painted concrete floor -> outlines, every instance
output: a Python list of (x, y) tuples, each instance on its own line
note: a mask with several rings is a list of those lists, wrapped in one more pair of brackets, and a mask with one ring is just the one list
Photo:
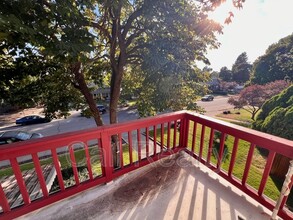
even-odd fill
[(228, 220), (257, 220), (270, 219), (271, 212), (260, 205), (224, 180), (215, 173), (211, 173), (208, 169), (201, 165), (185, 153), (179, 154), (147, 166), (117, 179), (111, 183), (97, 187), (29, 214), (18, 219), (34, 219), (38, 220), (55, 219), (80, 219), (84, 220), (89, 219), (140, 219), (158, 220), (163, 219)]

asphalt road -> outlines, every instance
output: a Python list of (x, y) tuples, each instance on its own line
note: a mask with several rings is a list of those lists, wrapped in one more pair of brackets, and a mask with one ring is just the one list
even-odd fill
[[(89, 118), (81, 117), (79, 111), (72, 111), (71, 116), (66, 119), (58, 119), (54, 120), (49, 123), (30, 125), (24, 126), (16, 125), (12, 125), (0, 128), (0, 131), (13, 130), (20, 130), (30, 132), (37, 132), (42, 134), (45, 136), (49, 136), (68, 132), (81, 130), (89, 128), (92, 128), (96, 126), (93, 118)], [(225, 110), (233, 108), (234, 107), (227, 103), (228, 97), (226, 96), (218, 96), (212, 101), (203, 102), (198, 100), (197, 104), (205, 109), (206, 111), (205, 115), (211, 116), (215, 116), (215, 115), (220, 113)], [(120, 109), (119, 108), (118, 117), (119, 122), (134, 120), (138, 118), (138, 114), (136, 109), (124, 108)], [(108, 112), (102, 115), (103, 121), (105, 124), (109, 124), (109, 114)]]
[[(52, 136), (50, 135), (60, 134), (68, 132), (81, 130), (89, 128), (92, 128), (96, 126), (95, 122), (93, 118), (88, 118), (80, 116), (80, 111), (72, 111), (70, 116), (66, 119), (56, 119), (48, 123), (20, 126), (22, 125), (15, 125), (15, 124), (7, 126), (0, 128), (0, 131), (15, 130), (20, 130), (30, 132), (35, 132), (43, 134), (45, 136)], [(136, 110), (132, 109), (124, 108), (119, 110), (118, 117), (118, 121), (121, 122), (138, 119), (138, 114)], [(103, 113), (102, 117), (104, 124), (109, 124), (109, 114), (108, 112), (104, 114)]]
[[(93, 118), (86, 118), (80, 116), (80, 111), (72, 111), (71, 116), (66, 119), (57, 119), (47, 123), (31, 125), (24, 126), (12, 124), (4, 127), (0, 127), (0, 131), (15, 130), (20, 130), (30, 132), (36, 132), (40, 133), (45, 136), (50, 136), (64, 133), (74, 131), (82, 130), (95, 127), (96, 126)], [(197, 104), (202, 107), (206, 109), (205, 115), (214, 116), (224, 110), (231, 108), (231, 106), (227, 103), (228, 97), (223, 97), (219, 96), (215, 97), (214, 101), (206, 102), (198, 101)], [(136, 109), (127, 108), (123, 108), (118, 110), (118, 121), (121, 122), (134, 120), (139, 117)], [(104, 124), (109, 124), (109, 113), (108, 113), (102, 115), (102, 117)], [(136, 132), (132, 132), (133, 138), (133, 147), (136, 148), (137, 144), (135, 141), (137, 136)], [(31, 157), (29, 155), (17, 159), (21, 161), (31, 160)], [(0, 167), (9, 165), (9, 161), (0, 161)], [(38, 155), (41, 156), (46, 156), (50, 154), (50, 152), (45, 151)], [(58, 148), (58, 151), (66, 151), (66, 147)], [(148, 143), (152, 146), (152, 140)]]
[(227, 103), (229, 97), (227, 96), (216, 96), (213, 101), (199, 101), (197, 102), (198, 106), (203, 107), (206, 111), (204, 114), (208, 116), (212, 116), (212, 117), (217, 115), (217, 114), (221, 113), (226, 110), (231, 109), (235, 107)]

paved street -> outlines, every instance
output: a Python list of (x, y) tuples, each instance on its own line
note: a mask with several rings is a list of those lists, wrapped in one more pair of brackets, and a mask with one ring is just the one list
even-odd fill
[[(49, 136), (63, 133), (91, 128), (96, 127), (95, 122), (93, 118), (86, 118), (80, 116), (80, 111), (72, 111), (71, 116), (66, 119), (56, 119), (48, 123), (39, 124), (23, 126), (13, 124), (9, 126), (7, 126), (0, 128), (0, 131), (13, 130), (19, 130), (31, 132), (39, 132), (45, 136)], [(134, 120), (138, 118), (138, 112), (134, 109), (123, 108), (119, 110), (118, 116), (119, 122), (129, 121), (130, 120)], [(108, 112), (102, 115), (103, 121), (105, 124), (109, 124), (109, 114)]]
[(206, 112), (205, 115), (209, 116), (213, 116), (212, 117), (220, 113), (221, 113), (226, 110), (233, 108), (234, 106), (231, 105), (227, 102), (229, 97), (227, 96), (216, 96), (214, 100), (212, 101), (198, 101), (197, 104), (202, 107), (205, 108)]
[[(39, 124), (24, 126), (19, 126), (14, 124), (0, 128), (0, 131), (13, 130), (21, 130), (31, 132), (39, 132), (45, 136), (49, 136), (73, 131), (81, 130), (89, 128), (92, 128), (96, 126), (93, 118), (89, 118), (81, 117), (79, 111), (71, 111), (71, 116), (66, 119), (56, 119), (49, 123)], [(225, 110), (233, 108), (234, 107), (227, 103), (228, 97), (222, 96), (218, 96), (212, 101), (205, 102), (199, 101), (197, 103), (198, 105), (206, 109), (205, 115), (211, 116), (215, 116), (215, 115), (220, 113)], [(138, 118), (138, 114), (136, 109), (123, 108), (119, 110), (118, 116), (119, 122), (134, 120)], [(105, 124), (109, 124), (109, 114), (108, 112), (102, 115), (103, 120)]]
[[(40, 133), (45, 136), (50, 136), (64, 133), (74, 131), (82, 130), (95, 127), (96, 126), (93, 118), (86, 118), (80, 116), (80, 111), (72, 111), (71, 116), (66, 119), (56, 119), (48, 123), (31, 125), (23, 126), (13, 124), (0, 128), (0, 132), (10, 130), (20, 130), (30, 132), (36, 132)], [(227, 103), (228, 97), (219, 96), (215, 97), (214, 101), (206, 102), (198, 101), (198, 105), (206, 109), (206, 115), (210, 116), (214, 116), (224, 110), (228, 109), (232, 107)], [(136, 109), (128, 108), (119, 109), (118, 116), (119, 122), (129, 121), (137, 119), (139, 117)], [(145, 136), (143, 135), (144, 129), (141, 129), (141, 136), (140, 140), (142, 145), (141, 154), (142, 154), (142, 158), (146, 156), (145, 146), (146, 142)], [(133, 149), (137, 150), (138, 145), (137, 138), (137, 131), (132, 131)], [(102, 115), (103, 121), (105, 124), (109, 124), (109, 113), (107, 113)], [(153, 140), (149, 140), (150, 154), (152, 154), (153, 147), (154, 145)], [(30, 155), (19, 158), (19, 161), (23, 161), (30, 160), (31, 158)], [(50, 154), (50, 151), (45, 151), (38, 155), (41, 156), (46, 156)], [(1, 161), (0, 166), (6, 166), (10, 163), (7, 161)], [(66, 148), (62, 147), (57, 150), (59, 152), (66, 151)], [(124, 140), (128, 141), (127, 133), (124, 133), (123, 136)], [(161, 146), (157, 145), (157, 153), (160, 147)]]

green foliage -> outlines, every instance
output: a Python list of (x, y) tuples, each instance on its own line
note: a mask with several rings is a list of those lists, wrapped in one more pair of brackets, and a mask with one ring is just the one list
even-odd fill
[(279, 94), (280, 92), (289, 86), (289, 84), (283, 80), (276, 80), (278, 81), (268, 83), (264, 85), (252, 85), (247, 87), (241, 91), (239, 96), (235, 98), (236, 97), (231, 97), (228, 99), (228, 103), (235, 106), (235, 108), (241, 109), (241, 108), (251, 113), (251, 119), (254, 120), (256, 115), (260, 110), (264, 103), (275, 95)]
[(248, 58), (246, 52), (244, 52), (238, 56), (235, 62), (232, 67), (232, 77), (233, 81), (235, 81), (239, 83), (244, 83), (248, 81), (250, 77), (251, 64), (248, 63)]
[(44, 3), (43, 2), (24, 0), (19, 0), (15, 1), (3, 0), (0, 4), (1, 9), (0, 20), (1, 21), (0, 30), (1, 35), (0, 42), (2, 42), (1, 47), (6, 49), (11, 53), (25, 53), (25, 51), (20, 51), (20, 50), (31, 47), (36, 51), (57, 56), (63, 59), (71, 59), (81, 55), (81, 52), (87, 52), (91, 50), (94, 37), (88, 30), (87, 26), (89, 23), (87, 15), (88, 15), (90, 9), (94, 9), (94, 5), (89, 1), (52, 1)]
[(229, 82), (232, 81), (232, 77), (233, 75), (231, 69), (230, 71), (227, 67), (223, 67), (220, 69), (219, 76), (223, 81)]
[(278, 95), (274, 96), (263, 105), (262, 110), (258, 116), (256, 121), (253, 125), (255, 129), (285, 138), (292, 140), (293, 134), (293, 84), (291, 86)]
[(196, 100), (198, 99), (199, 95), (203, 95), (207, 90), (207, 88), (199, 83), (195, 79), (198, 74), (194, 73), (194, 77), (190, 76), (188, 80), (184, 79), (180, 76), (169, 76), (163, 77), (146, 74), (146, 78), (143, 80), (142, 85), (137, 103), (138, 111), (141, 117), (153, 115), (159, 112), (170, 111), (176, 111), (184, 109), (195, 110), (201, 112), (203, 111), (196, 104)]
[(264, 55), (259, 57), (253, 64), (251, 82), (257, 84), (263, 84), (277, 80), (283, 80), (286, 78), (289, 80), (293, 81), (293, 49), (292, 51), (293, 43), (293, 34), (281, 39), (276, 43), (270, 46), (269, 47)]
[[(42, 70), (47, 74), (47, 69), (37, 65), (38, 69), (32, 72), (27, 71), (18, 81), (14, 80), (14, 88), (18, 88), (18, 92), (13, 92), (15, 99), (22, 100), (31, 105), (37, 102), (44, 102), (45, 98), (53, 95), (48, 90), (56, 91), (53, 98), (49, 100), (46, 109), (54, 115), (54, 110), (65, 114), (65, 105), (75, 99), (68, 95), (73, 91), (72, 85), (80, 90), (85, 97), (92, 110), (92, 101), (84, 83), (76, 82), (84, 77), (88, 80), (98, 85), (102, 83), (105, 76), (111, 75), (108, 83), (111, 88), (111, 108), (116, 110), (126, 68), (134, 69), (138, 67), (143, 74), (148, 76), (143, 78), (143, 87), (150, 86), (141, 94), (145, 94), (144, 99), (151, 109), (160, 110), (168, 108), (180, 109), (184, 106), (194, 107), (195, 94), (201, 95), (204, 91), (200, 85), (204, 78), (195, 66), (195, 61), (200, 60), (208, 64), (209, 62), (205, 55), (208, 48), (218, 48), (218, 43), (215, 36), (216, 31), (221, 33), (222, 27), (208, 18), (207, 13), (222, 2), (221, 0), (205, 2), (201, 5), (186, 0), (182, 1), (169, 0), (163, 1), (151, 0), (123, 1), (111, 0), (95, 1), (91, 0), (79, 1), (72, 0), (66, 1), (40, 1), (18, 0), (13, 1), (3, 0), (0, 4), (1, 9), (0, 20), (0, 46), (9, 63), (9, 58), (17, 56), (26, 58), (28, 54), (40, 57), (43, 64), (58, 63), (58, 74), (62, 74), (61, 80), (66, 84), (62, 89), (58, 81), (55, 88), (42, 85), (39, 78), (44, 77), (37, 74)], [(3, 94), (13, 98), (12, 94), (7, 94), (11, 76), (3, 85)], [(38, 90), (38, 94), (34, 93), (29, 94), (27, 99), (19, 94), (35, 91), (38, 86), (45, 90)], [(160, 92), (164, 93), (155, 97), (160, 99), (164, 102), (160, 104), (149, 96)], [(110, 111), (111, 123), (115, 122), (115, 111)], [(134, 89), (128, 86), (129, 90), (137, 90), (142, 82), (138, 82)], [(51, 80), (60, 78), (50, 73)], [(54, 108), (53, 102), (64, 102), (64, 106), (56, 103)], [(235, 6), (240, 7), (242, 0), (233, 2), (238, 2)], [(173, 97), (172, 103), (167, 99)], [(162, 84), (151, 85), (162, 81)], [(16, 67), (18, 71), (22, 67)], [(27, 88), (29, 84), (33, 88)], [(188, 80), (191, 82), (181, 83)], [(81, 67), (77, 71), (76, 67)]]
[[(0, 97), (8, 104), (14, 105), (24, 108), (40, 105), (44, 106), (47, 117), (59, 117), (68, 115), (68, 111), (72, 108), (79, 108), (80, 103), (85, 102), (81, 97), (80, 89), (72, 71), (71, 64), (81, 60), (84, 64), (92, 62), (90, 54), (94, 48), (94, 40), (98, 38), (89, 29), (90, 19), (93, 18), (95, 8), (93, 1), (53, 1), (45, 2), (21, 0), (13, 1), (7, 1), (5, 0), (0, 3), (1, 10), (0, 17), (0, 59), (4, 61), (0, 66), (1, 92)], [(86, 79), (95, 82), (98, 86), (103, 79), (103, 71), (110, 66), (99, 61), (86, 67), (83, 73)]]
[(3, 85), (1, 88), (0, 98), (6, 101), (4, 102), (13, 106), (17, 106), (20, 108), (26, 108), (38, 105), (44, 106), (46, 116), (52, 118), (67, 116), (70, 109), (74, 108), (78, 108), (78, 104), (82, 102), (81, 95), (71, 84), (72, 79), (65, 66), (47, 59), (39, 55), (30, 55), (17, 57), (12, 60), (8, 59), (10, 55), (2, 55), (2, 58), (6, 58), (5, 63), (7, 65), (0, 65), (0, 71), (1, 73), (0, 78)]
[[(206, 13), (193, 4), (187, 1), (177, 1), (170, 0), (166, 1), (152, 1), (152, 4), (142, 1), (137, 10), (141, 13), (138, 20), (133, 21), (133, 26), (139, 25), (139, 29), (128, 29), (130, 36), (126, 41), (131, 39), (131, 43), (126, 51), (128, 58), (125, 63), (138, 65), (128, 65), (127, 72), (124, 71), (122, 83), (122, 95), (127, 96), (138, 96), (138, 109), (141, 116), (146, 116), (155, 114), (167, 110), (180, 110), (186, 107), (190, 109), (196, 109), (195, 102), (198, 96), (202, 95), (208, 90), (199, 82), (207, 81), (207, 76), (195, 66), (195, 60), (201, 60), (208, 63), (205, 53), (207, 46), (214, 47), (218, 46), (214, 33), (221, 32), (221, 27), (217, 24), (207, 19)], [(120, 57), (123, 56), (123, 52), (116, 43), (117, 48), (114, 54), (117, 60), (121, 60)], [(113, 71), (112, 77), (118, 74)], [(121, 18), (125, 20), (128, 16)]]

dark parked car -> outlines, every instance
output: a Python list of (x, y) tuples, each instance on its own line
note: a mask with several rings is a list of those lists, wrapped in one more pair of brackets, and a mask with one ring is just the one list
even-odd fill
[(206, 95), (200, 99), (203, 101), (213, 101), (214, 97), (211, 95)]
[(16, 124), (25, 125), (31, 124), (44, 123), (52, 121), (48, 118), (43, 117), (36, 115), (29, 115), (31, 116), (26, 116), (22, 118), (16, 120)]
[(104, 105), (97, 105), (97, 107), (100, 113), (101, 112), (103, 114), (107, 113), (106, 112), (106, 109)]
[(42, 134), (38, 133), (30, 133), (22, 131), (6, 131), (1, 133), (0, 134), (0, 145), (8, 144), (16, 142), (23, 141), (31, 139), (42, 138), (43, 136)]
[[(88, 107), (84, 108), (81, 112), (81, 116), (90, 117), (92, 116), (91, 112), (89, 108), (90, 107)], [(106, 109), (104, 105), (98, 105), (96, 106), (99, 111), (101, 114), (105, 114), (106, 113)]]

